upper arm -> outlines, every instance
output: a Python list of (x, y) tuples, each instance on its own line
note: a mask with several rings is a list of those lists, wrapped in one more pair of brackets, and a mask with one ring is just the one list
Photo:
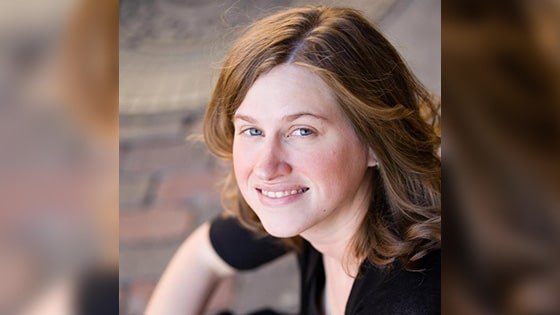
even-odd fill
[(216, 276), (221, 278), (223, 277), (230, 276), (236, 273), (236, 270), (224, 261), (216, 252), (210, 240), (210, 223), (206, 222), (197, 229), (193, 234), (197, 238), (196, 242), (200, 244), (198, 247), (199, 251), (197, 254), (200, 255), (203, 264), (207, 265), (210, 269)]
[(193, 232), (183, 243), (179, 248), (164, 272), (154, 291), (147, 307), (146, 314), (199, 314), (203, 309), (215, 286), (221, 278), (234, 274), (235, 270), (228, 265), (217, 255), (212, 246), (209, 239), (210, 223), (204, 223)]
[(243, 270), (255, 268), (280, 256), (288, 251), (279, 241), (270, 237), (259, 237), (241, 225), (237, 219), (220, 217), (209, 223), (204, 223), (193, 232), (178, 249), (162, 276), (153, 294), (148, 306), (146, 314), (197, 314), (201, 312), (213, 289), (220, 279), (235, 274), (237, 270)]

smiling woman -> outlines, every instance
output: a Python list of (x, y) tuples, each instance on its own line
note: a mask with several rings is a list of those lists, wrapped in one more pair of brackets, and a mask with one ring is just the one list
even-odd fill
[(436, 314), (440, 312), (440, 255), (441, 229), (439, 137), (435, 131), (439, 112), (427, 92), (408, 69), (392, 45), (355, 10), (326, 7), (307, 7), (286, 10), (263, 19), (252, 25), (233, 46), (226, 59), (206, 113), (204, 135), (209, 149), (219, 157), (232, 161), (233, 169), (223, 188), (223, 200), (227, 215), (201, 227), (186, 241), (171, 263), (155, 291), (148, 309), (149, 314), (199, 313), (216, 280), (237, 271), (255, 268), (290, 251), (297, 252), (301, 273), (301, 314)]
[(342, 222), (357, 227), (364, 217), (371, 192), (371, 173), (366, 171), (368, 167), (376, 164), (374, 152), (359, 140), (350, 123), (344, 116), (329, 88), (320, 78), (302, 67), (294, 65), (280, 65), (260, 77), (249, 90), (234, 117), (233, 163), (238, 186), (243, 197), (258, 216), (266, 231), (273, 236), (286, 238), (300, 235), (311, 242), (315, 234), (327, 231), (333, 237), (342, 232), (339, 228)]

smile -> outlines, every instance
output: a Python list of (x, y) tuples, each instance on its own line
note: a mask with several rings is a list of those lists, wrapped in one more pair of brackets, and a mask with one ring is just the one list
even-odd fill
[(302, 188), (295, 190), (275, 191), (259, 190), (262, 194), (270, 198), (275, 199), (281, 198), (289, 196), (303, 193), (309, 190), (309, 188)]

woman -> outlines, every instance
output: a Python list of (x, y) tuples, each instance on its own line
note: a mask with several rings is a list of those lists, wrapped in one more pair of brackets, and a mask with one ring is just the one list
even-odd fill
[[(438, 112), (428, 94), (411, 73), (391, 44), (358, 13), (350, 8), (307, 7), (286, 10), (263, 19), (252, 25), (233, 46), (226, 59), (206, 113), (204, 131), (206, 143), (215, 155), (233, 162), (233, 170), (223, 188), (223, 201), (228, 215), (200, 227), (181, 247), (157, 287), (148, 308), (148, 314), (188, 314), (200, 312), (209, 293), (220, 278), (241, 270), (255, 268), (291, 250), (296, 251), (301, 269), (301, 314), (439, 314), (440, 276), (440, 160), (437, 154), (440, 140), (434, 129)], [(430, 124), (424, 118), (431, 113)]]

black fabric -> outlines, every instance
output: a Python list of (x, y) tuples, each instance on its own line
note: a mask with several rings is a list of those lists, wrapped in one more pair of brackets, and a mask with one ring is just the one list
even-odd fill
[(440, 308), (441, 293), (440, 289), (441, 275), (441, 252), (437, 251), (431, 253), (422, 260), (422, 264), (425, 270), (421, 272), (406, 271), (399, 263), (395, 263), (390, 270), (383, 271), (367, 262), (362, 264), (359, 277), (355, 281), (347, 306), (346, 314), (401, 314), (406, 315), (427, 314), (441, 314)]
[(242, 226), (236, 218), (230, 217), (219, 217), (212, 221), (210, 229), (210, 240), (212, 245), (216, 251), (229, 265), (238, 270), (251, 270), (275, 259), (287, 253), (288, 249), (276, 238), (270, 236), (264, 237), (259, 236)]
[[(263, 309), (246, 315), (288, 315), (286, 314), (282, 314), (277, 312), (273, 310), (267, 309)], [(236, 315), (230, 311), (222, 311), (216, 314), (214, 315)]]
[(104, 314), (108, 315), (115, 314), (119, 314), (119, 278), (118, 269), (114, 268), (109, 270), (100, 268), (96, 268), (88, 271), (80, 278), (76, 298), (74, 302), (74, 314), (83, 315), (93, 315)]
[[(367, 261), (362, 264), (359, 274), (354, 283), (347, 303), (345, 315), (368, 315), (372, 314), (389, 315), (398, 314), (425, 315), (440, 314), (440, 306), (441, 252), (437, 251), (426, 256), (422, 261), (423, 272), (412, 272), (404, 270), (400, 264), (396, 263), (389, 269), (382, 270), (372, 265)], [(236, 269), (243, 270), (251, 269), (273, 260), (286, 252), (285, 248), (272, 237), (257, 239), (234, 218), (218, 218), (212, 222), (210, 233), (210, 239), (218, 255), (227, 263)], [(321, 253), (316, 250), (308, 242), (304, 242), (304, 247), (298, 255), (298, 262), (301, 273), (300, 281), (301, 285), (300, 314), (311, 315), (321, 315), (321, 298), (325, 284), (325, 276)]]

